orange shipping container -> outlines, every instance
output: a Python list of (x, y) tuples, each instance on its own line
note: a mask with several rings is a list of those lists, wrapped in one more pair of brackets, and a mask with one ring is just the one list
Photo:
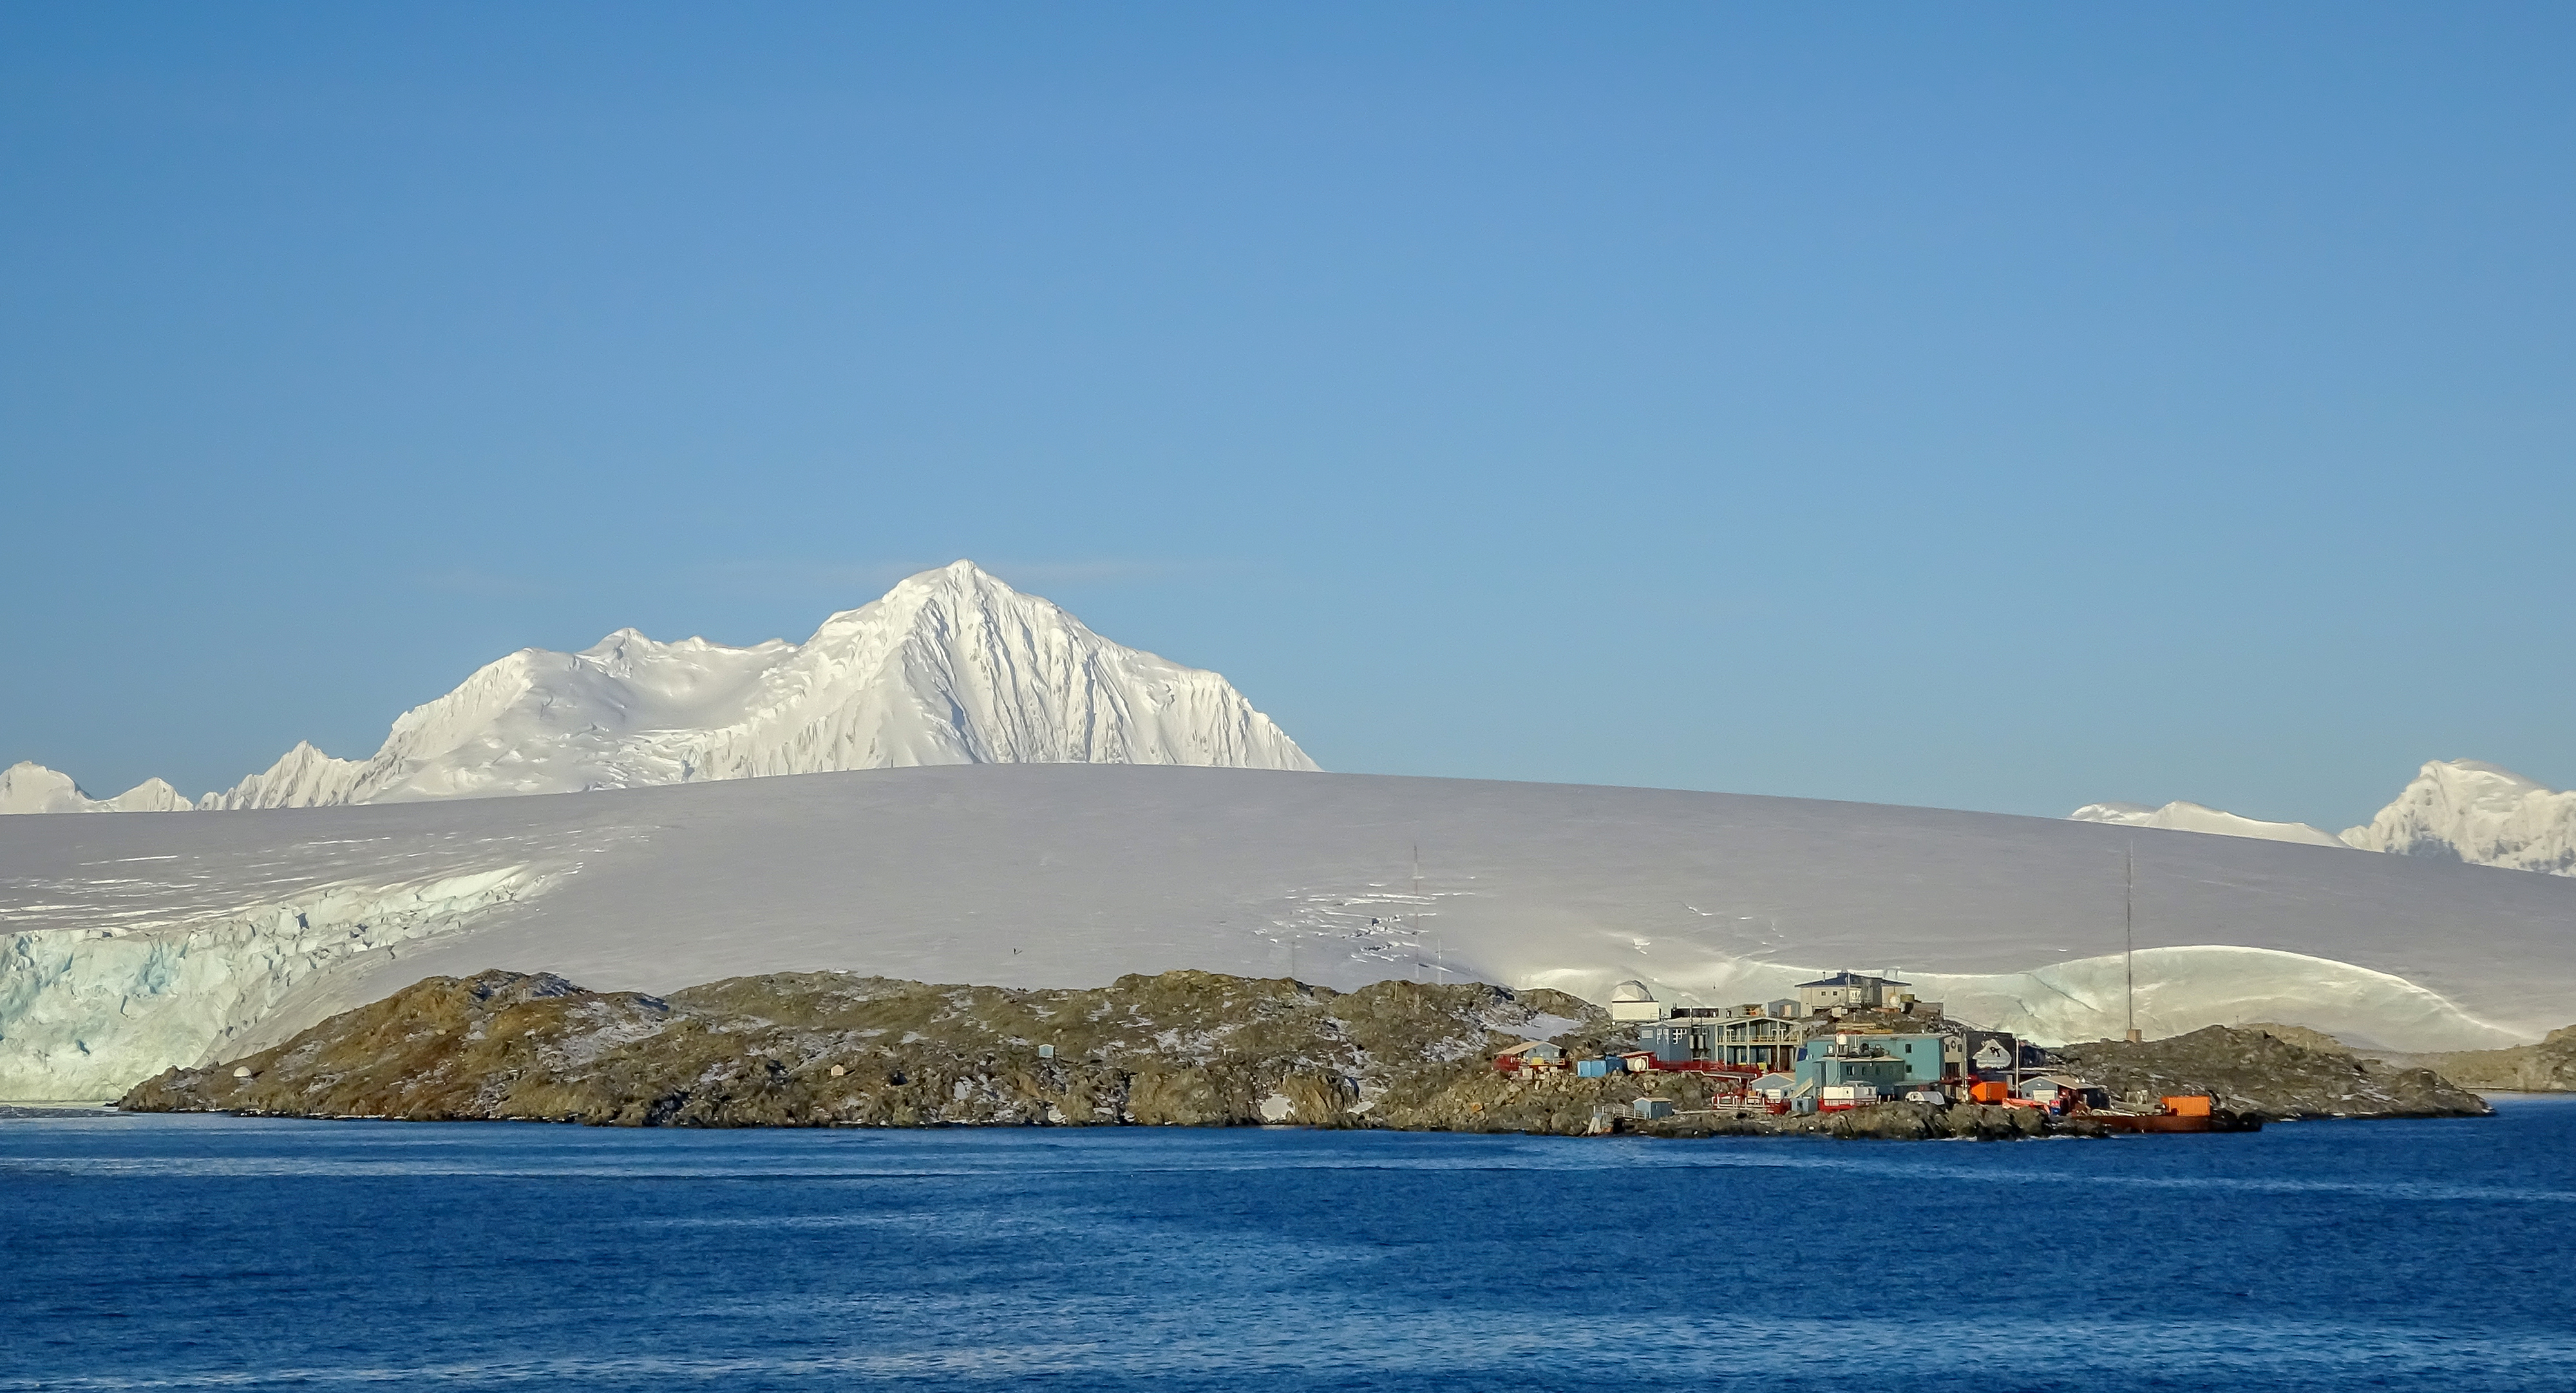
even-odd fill
[(2203, 1094), (2183, 1096), (2168, 1096), (2162, 1099), (2165, 1108), (2174, 1115), (2185, 1117), (2207, 1117), (2211, 1115), (2211, 1099)]
[(2001, 1082), (1981, 1081), (1971, 1085), (1970, 1094), (1973, 1101), (1986, 1104), (2001, 1103), (2009, 1099), (2009, 1086)]

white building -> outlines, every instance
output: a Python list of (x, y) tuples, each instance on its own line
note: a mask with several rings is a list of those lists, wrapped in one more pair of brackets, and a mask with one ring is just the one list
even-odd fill
[(1661, 1021), (1671, 1016), (1670, 1008), (1656, 999), (1640, 981), (1628, 980), (1620, 983), (1613, 988), (1608, 1008), (1612, 1021), (1618, 1023), (1647, 1023)]

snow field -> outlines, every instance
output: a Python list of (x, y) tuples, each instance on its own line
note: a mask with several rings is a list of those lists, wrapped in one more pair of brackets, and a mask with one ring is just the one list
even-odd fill
[(0, 843), (0, 924), (14, 944), (0, 966), (0, 1092), (92, 1097), (172, 1064), (241, 1052), (424, 977), (494, 968), (557, 972), (586, 986), (660, 991), (747, 972), (836, 969), (931, 981), (1073, 986), (1181, 967), (1354, 986), (1391, 976), (1557, 987), (1597, 1000), (1632, 976), (1684, 1004), (1764, 1000), (1823, 970), (1891, 970), (1956, 1013), (2050, 1039), (2097, 1038), (2122, 1028), (2122, 859), (2137, 857), (2138, 1020), (2153, 1033), (2273, 1019), (2405, 1050), (2472, 1048), (2537, 1037), (2576, 1018), (2576, 880), (2274, 842), (1972, 813), (1665, 791), (1150, 766), (954, 765), (706, 783), (560, 797), (465, 800), (193, 818), (25, 818)]

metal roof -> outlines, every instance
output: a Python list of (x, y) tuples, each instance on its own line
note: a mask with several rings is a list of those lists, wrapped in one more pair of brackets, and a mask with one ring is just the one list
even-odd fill
[(1887, 986), (1908, 986), (1912, 984), (1893, 979), (1843, 971), (1829, 977), (1810, 982), (1798, 984), (1798, 989), (1821, 987), (1849, 987), (1874, 982)]

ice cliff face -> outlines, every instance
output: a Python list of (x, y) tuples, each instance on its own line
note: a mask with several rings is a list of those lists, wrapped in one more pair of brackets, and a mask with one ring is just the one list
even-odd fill
[(2156, 808), (2127, 803), (2099, 803), (2086, 805), (2069, 815), (2071, 819), (2116, 825), (2199, 832), (2342, 848), (2346, 843), (2319, 828), (2296, 822), (2266, 822), (2239, 816), (2191, 802), (2175, 801)]
[(187, 810), (191, 805), (174, 787), (155, 777), (111, 799), (91, 799), (69, 776), (33, 762), (23, 761), (0, 770), (0, 814), (72, 812), (147, 812)]
[(2090, 803), (2069, 815), (2072, 820), (2257, 838), (2462, 861), (2466, 863), (2576, 876), (2576, 792), (2557, 791), (2501, 768), (2473, 761), (2437, 761), (2424, 764), (2415, 779), (2369, 823), (2334, 836), (2307, 824), (2257, 821), (2189, 802), (2174, 802), (2155, 809), (2128, 803)]
[(110, 1096), (137, 1075), (209, 1059), (284, 1006), (307, 980), (350, 961), (473, 924), (485, 911), (537, 894), (551, 877), (525, 864), (408, 881), (332, 883), (187, 923), (144, 922), (107, 928), (43, 928), (0, 934), (0, 1098), (85, 1098)]
[(2367, 824), (2347, 830), (2342, 840), (2362, 849), (2441, 858), (2563, 875), (2576, 875), (2576, 792), (2556, 791), (2496, 766), (2470, 761), (2438, 761), (2425, 764), (2414, 781)]
[[(666, 644), (624, 629), (579, 654), (527, 648), (482, 668), (449, 694), (400, 716), (378, 753), (365, 760), (336, 759), (303, 742), (261, 773), (197, 804), (208, 809), (291, 808), (586, 790), (876, 768), (975, 763), (1123, 763), (1314, 771), (1314, 761), (1222, 677), (1106, 641), (1052, 602), (1018, 592), (965, 560), (908, 578), (877, 602), (832, 616), (802, 645), (777, 640), (738, 649), (694, 638)], [(29, 763), (0, 776), (0, 812), (36, 812), (179, 808), (188, 804), (158, 779), (105, 804), (80, 795), (67, 777)]]

